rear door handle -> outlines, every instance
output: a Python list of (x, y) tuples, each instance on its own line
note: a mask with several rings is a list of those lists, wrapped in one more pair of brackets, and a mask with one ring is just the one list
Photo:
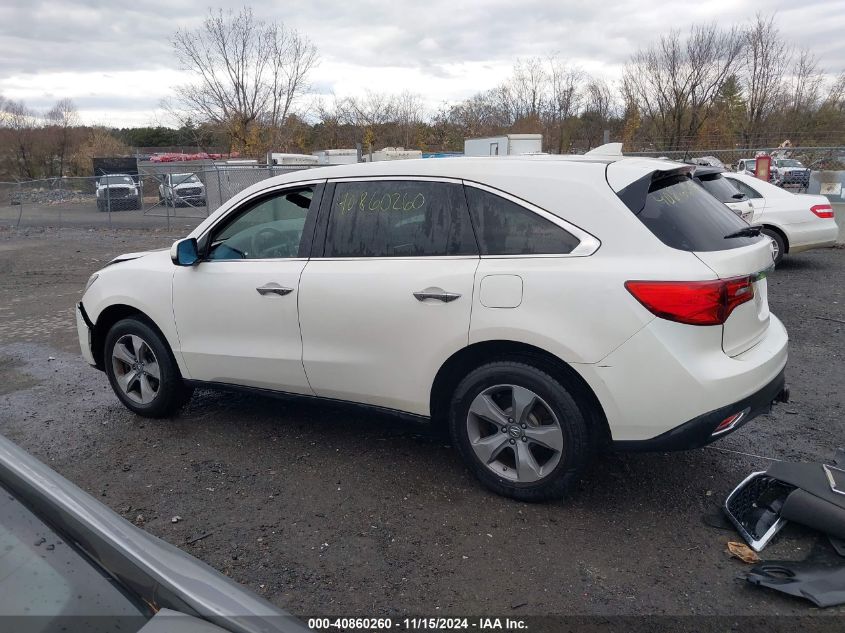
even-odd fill
[(272, 295), (284, 296), (293, 292), (293, 288), (284, 287), (276, 283), (271, 282), (257, 288), (256, 289), (259, 294), (263, 296)]
[(437, 289), (426, 289), (422, 291), (414, 292), (413, 295), (417, 300), (422, 302), (431, 299), (438, 300), (446, 303), (454, 301), (462, 296), (460, 293), (445, 292), (445, 291)]

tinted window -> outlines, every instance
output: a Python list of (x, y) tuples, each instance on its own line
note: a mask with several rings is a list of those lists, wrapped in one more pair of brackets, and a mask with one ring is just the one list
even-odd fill
[(456, 184), (419, 181), (367, 181), (336, 183), (325, 244), (325, 257), (388, 257), (462, 255), (478, 254), (461, 186)]
[(216, 232), (212, 238), (208, 259), (215, 260), (281, 258), (298, 257), (305, 222), (313, 195), (313, 188), (304, 188), (293, 191), (289, 191), (260, 201), (238, 215), (221, 229)]
[(638, 211), (634, 210), (635, 214), (652, 233), (668, 246), (681, 250), (702, 252), (724, 250), (746, 246), (764, 238), (759, 236), (726, 238), (726, 236), (748, 227), (747, 223), (710, 195), (684, 174), (658, 180), (651, 184), (643, 207)]
[(730, 181), (719, 174), (703, 176), (697, 179), (704, 188), (719, 201), (724, 203), (729, 202), (736, 202), (742, 198), (736, 197), (739, 192)]
[(465, 187), (467, 201), (482, 255), (568, 254), (579, 244), (579, 240), (568, 232), (530, 210), (492, 193), (473, 187)]
[(122, 631), (129, 633), (137, 631), (146, 624), (148, 615), (125, 595), (116, 582), (106, 576), (73, 547), (4, 489), (0, 487), (0, 612), (4, 630), (53, 631)]

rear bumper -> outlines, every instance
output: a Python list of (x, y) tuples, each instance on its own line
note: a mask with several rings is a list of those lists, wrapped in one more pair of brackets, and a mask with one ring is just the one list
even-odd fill
[[(605, 413), (613, 442), (620, 446), (641, 444), (646, 448), (649, 441), (668, 436), (684, 425), (731, 408), (745, 400), (768, 397), (767, 386), (775, 390), (788, 362), (788, 336), (781, 322), (771, 314), (769, 326), (761, 339), (751, 348), (733, 357), (723, 353), (723, 328), (719, 326), (694, 327), (657, 318), (600, 362), (592, 365), (572, 364), (593, 390)], [(777, 394), (773, 394), (765, 404), (771, 403)], [(751, 418), (747, 413), (742, 423)]]
[[(736, 402), (699, 416), (657, 437), (644, 440), (613, 441), (613, 449), (624, 451), (671, 451), (686, 450), (700, 447), (726, 436), (761, 414), (769, 413), (774, 402), (789, 400), (785, 377), (785, 371), (781, 370), (775, 379), (753, 394)], [(714, 431), (724, 419), (741, 412), (746, 412), (738, 423), (727, 431), (714, 435)]]
[(783, 226), (789, 242), (788, 252), (792, 254), (818, 248), (825, 248), (835, 245), (839, 234), (839, 227), (832, 217), (831, 219), (820, 219)]

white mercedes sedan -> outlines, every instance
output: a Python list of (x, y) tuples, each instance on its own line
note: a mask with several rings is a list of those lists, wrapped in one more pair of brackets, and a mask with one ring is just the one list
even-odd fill
[(833, 207), (826, 196), (794, 193), (750, 175), (726, 172), (722, 174), (744, 195), (754, 209), (752, 218), (748, 220), (750, 224), (762, 227), (762, 232), (772, 240), (775, 251), (775, 264), (780, 263), (784, 255), (798, 253), (812, 249), (831, 247), (836, 243), (839, 232)]
[(650, 159), (596, 155), (434, 159), (344, 165), (299, 171), (265, 180), (238, 194), (171, 249), (121, 256), (91, 277), (76, 313), (83, 358), (106, 374), (120, 402), (140, 416), (173, 416), (198, 385), (348, 402), (420, 416), (446, 426), (468, 467), (490, 490), (526, 501), (560, 497), (577, 478), (596, 449), (610, 445), (625, 450), (678, 450), (702, 446), (733, 431), (786, 397), (787, 333), (768, 308), (766, 275), (772, 268), (772, 244), (692, 180), (695, 166)]

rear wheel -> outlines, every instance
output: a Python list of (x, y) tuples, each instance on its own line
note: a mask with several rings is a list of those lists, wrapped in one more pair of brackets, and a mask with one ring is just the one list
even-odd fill
[(775, 266), (779, 265), (784, 255), (786, 246), (783, 237), (778, 232), (768, 228), (764, 228), (761, 232), (765, 235), (773, 242), (773, 258)]
[(185, 384), (169, 348), (161, 335), (142, 320), (135, 318), (127, 318), (116, 323), (109, 332), (105, 340), (104, 360), (105, 370), (114, 391), (123, 404), (138, 415), (154, 418), (171, 416), (189, 400), (193, 390)]
[(450, 414), (450, 429), (453, 441), (467, 464), (481, 482), (496, 493), (524, 501), (540, 501), (562, 497), (580, 475), (592, 452), (587, 424), (573, 396), (559, 381), (536, 367), (523, 363), (504, 361), (487, 364), (470, 372), (459, 385), (454, 393)]

